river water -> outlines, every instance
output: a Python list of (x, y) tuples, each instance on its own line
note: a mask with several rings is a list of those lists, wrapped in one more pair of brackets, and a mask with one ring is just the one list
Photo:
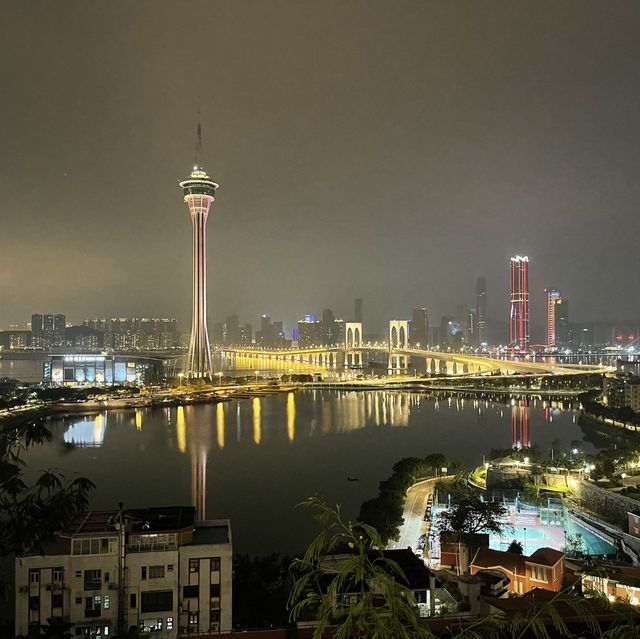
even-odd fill
[[(32, 449), (28, 456), (29, 469), (56, 468), (70, 478), (77, 473), (88, 477), (97, 485), (92, 497), (92, 508), (113, 509), (120, 500), (127, 506), (193, 504), (204, 510), (207, 518), (231, 518), (235, 551), (256, 554), (273, 551), (298, 552), (309, 541), (315, 526), (308, 515), (295, 507), (303, 499), (319, 492), (331, 503), (341, 503), (347, 516), (355, 519), (362, 501), (376, 495), (378, 483), (391, 474), (393, 464), (401, 458), (440, 452), (469, 466), (482, 463), (482, 455), (494, 447), (505, 447), (528, 441), (548, 448), (557, 437), (565, 449), (583, 436), (577, 422), (577, 412), (569, 403), (532, 400), (489, 401), (393, 391), (358, 391), (305, 390), (207, 405), (115, 411), (87, 416), (75, 416), (50, 422), (55, 437), (51, 443)], [(594, 450), (587, 442), (584, 450)]]

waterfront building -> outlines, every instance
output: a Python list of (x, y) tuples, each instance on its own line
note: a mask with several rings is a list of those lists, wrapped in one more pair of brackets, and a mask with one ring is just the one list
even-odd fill
[(62, 346), (65, 338), (66, 318), (64, 314), (32, 314), (31, 319), (31, 347), (39, 349), (46, 349), (54, 347)]
[(67, 353), (51, 355), (44, 364), (43, 375), (43, 383), (51, 385), (98, 385), (131, 384), (142, 385), (159, 383), (163, 381), (163, 365), (162, 360), (153, 358), (135, 356)]
[(510, 302), (509, 325), (509, 348), (523, 352), (528, 351), (530, 340), (529, 309), (530, 296), (529, 291), (529, 276), (528, 272), (529, 260), (527, 256), (516, 256), (511, 258), (510, 265)]
[(563, 298), (559, 298), (555, 305), (555, 327), (556, 333), (555, 337), (556, 345), (561, 348), (570, 346), (572, 343), (572, 332), (569, 326), (568, 317), (568, 301)]
[(82, 325), (83, 326), (72, 326), (66, 328), (65, 337), (65, 347), (76, 348), (86, 351), (96, 351), (102, 349), (104, 345), (104, 332)]
[(23, 350), (29, 348), (31, 345), (32, 336), (31, 331), (19, 330), (7, 330), (5, 331), (0, 331), (0, 350), (6, 349), (9, 350)]
[[(160, 350), (168, 350), (178, 345), (178, 334), (176, 318), (134, 317), (115, 317), (108, 319), (85, 319), (82, 324), (83, 328), (88, 329), (102, 333), (103, 337), (100, 345), (104, 348), (111, 351), (128, 352), (139, 350), (147, 351)], [(75, 345), (67, 340), (67, 346)]]
[(420, 308), (414, 308), (412, 312), (412, 319), (410, 325), (410, 342), (413, 347), (426, 349), (429, 339), (429, 327), (428, 312), (427, 308), (424, 307)]
[(198, 123), (198, 139), (196, 155), (196, 164), (188, 177), (180, 183), (185, 202), (188, 206), (192, 223), (193, 239), (192, 270), (192, 304), (191, 333), (187, 357), (185, 373), (188, 378), (213, 378), (213, 369), (207, 327), (207, 278), (206, 223), (218, 184), (212, 180), (199, 164), (199, 159), (201, 148), (201, 127)]
[(63, 617), (73, 624), (75, 636), (107, 638), (134, 626), (142, 632), (152, 632), (157, 639), (171, 639), (183, 634), (230, 632), (232, 624), (232, 542), (229, 520), (196, 521), (195, 507), (179, 506), (90, 512), (80, 514), (68, 529), (59, 533), (54, 540), (40, 551), (15, 560), (15, 592), (16, 634), (40, 637), (40, 627), (49, 616)]
[(298, 329), (298, 346), (301, 348), (305, 348), (322, 345), (324, 341), (323, 327), (323, 323), (317, 319), (315, 315), (305, 315), (305, 317), (299, 320), (297, 324)]
[(603, 395), (607, 405), (611, 408), (629, 408), (635, 412), (640, 414), (640, 377), (632, 374), (623, 374), (619, 373), (614, 376), (608, 377), (604, 377), (603, 384)]
[(476, 280), (476, 311), (477, 315), (476, 328), (476, 345), (480, 347), (484, 347), (488, 345), (486, 311), (486, 277), (478, 277)]
[(554, 288), (545, 288), (546, 300), (546, 338), (545, 342), (547, 347), (555, 347), (557, 339), (556, 332), (556, 318), (557, 312), (556, 305), (561, 299), (560, 292)]

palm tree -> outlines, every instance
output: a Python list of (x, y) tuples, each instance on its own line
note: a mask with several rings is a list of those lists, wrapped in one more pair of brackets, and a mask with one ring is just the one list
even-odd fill
[[(303, 556), (292, 563), (294, 583), (289, 600), (290, 618), (295, 622), (309, 612), (317, 622), (314, 632), (314, 639), (320, 639), (328, 626), (336, 623), (335, 639), (350, 639), (354, 637), (375, 637), (379, 639), (420, 639), (433, 637), (432, 633), (420, 623), (418, 611), (402, 584), (406, 579), (397, 563), (384, 557), (382, 551), (383, 545), (378, 533), (373, 527), (360, 522), (353, 524), (343, 520), (339, 506), (331, 509), (323, 500), (312, 496), (300, 505), (314, 511), (314, 518), (324, 527), (307, 549)], [(341, 551), (345, 554), (341, 561), (328, 562), (326, 556)], [(348, 593), (352, 605), (346, 605), (345, 598)]]

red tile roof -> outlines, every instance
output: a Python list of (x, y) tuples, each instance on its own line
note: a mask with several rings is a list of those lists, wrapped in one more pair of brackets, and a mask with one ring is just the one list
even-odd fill
[(562, 552), (548, 547), (544, 547), (536, 550), (533, 554), (528, 557), (527, 561), (534, 563), (551, 567), (555, 566), (564, 556)]
[(477, 551), (471, 563), (471, 566), (486, 569), (491, 568), (502, 567), (512, 573), (524, 574), (525, 570), (525, 557), (514, 553), (499, 551), (484, 547), (480, 547)]

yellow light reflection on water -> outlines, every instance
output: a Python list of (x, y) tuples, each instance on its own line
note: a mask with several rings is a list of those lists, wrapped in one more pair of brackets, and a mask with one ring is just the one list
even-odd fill
[(293, 441), (295, 437), (295, 400), (293, 392), (289, 392), (287, 396), (287, 403), (286, 407), (287, 419), (287, 433), (289, 441)]
[(218, 403), (216, 409), (216, 422), (217, 442), (220, 449), (223, 449), (225, 444), (225, 434), (224, 411), (224, 407), (223, 403)]
[(135, 424), (138, 431), (142, 431), (143, 419), (142, 412), (140, 409), (136, 409), (135, 412)]
[(176, 431), (177, 445), (180, 452), (184, 453), (186, 450), (186, 433), (185, 412), (183, 406), (177, 406), (176, 425)]
[(102, 442), (104, 437), (104, 433), (105, 425), (103, 422), (104, 418), (103, 414), (99, 414), (95, 416), (94, 429), (94, 442)]
[(259, 397), (254, 397), (252, 402), (253, 416), (253, 437), (255, 444), (260, 444), (261, 438), (261, 406)]

